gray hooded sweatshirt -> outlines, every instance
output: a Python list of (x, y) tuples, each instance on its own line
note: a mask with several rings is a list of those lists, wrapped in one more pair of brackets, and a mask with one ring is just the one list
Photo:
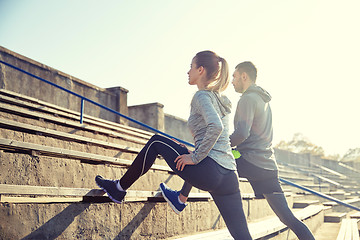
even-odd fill
[(234, 119), (234, 133), (230, 136), (231, 146), (236, 146), (236, 148), (241, 154), (244, 159), (261, 168), (271, 170), (277, 170), (277, 166), (272, 147), (273, 132), (272, 121), (272, 112), (269, 104), (271, 97), (269, 93), (255, 84), (253, 84), (243, 93), (238, 103)]
[(227, 97), (221, 96), (216, 92), (201, 90), (195, 93), (191, 103), (191, 110), (188, 122), (188, 126), (194, 138), (195, 148), (191, 156), (194, 163), (198, 163), (208, 156), (217, 162), (218, 164), (227, 169), (236, 170), (236, 163), (231, 151), (231, 148), (229, 140), (229, 114), (231, 111), (231, 102)]

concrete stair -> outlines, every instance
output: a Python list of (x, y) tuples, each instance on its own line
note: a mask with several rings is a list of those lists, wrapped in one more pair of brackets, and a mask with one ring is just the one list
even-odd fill
[[(249, 227), (251, 235), (254, 239), (274, 239), (278, 240), (293, 239), (297, 239), (293, 232), (292, 232), (275, 216), (260, 219), (249, 223)], [(322, 225), (323, 221), (323, 207), (319, 205), (312, 205), (300, 210), (294, 212), (297, 218), (303, 220), (311, 229), (313, 231), (317, 230), (318, 227)], [(219, 239), (226, 240), (233, 239), (227, 229), (221, 229), (223, 230), (209, 231), (189, 236), (185, 236), (178, 238), (172, 238), (179, 240), (196, 240), (205, 239), (203, 240)]]
[[(310, 188), (322, 192), (329, 190), (329, 191), (333, 191), (342, 190), (348, 192), (356, 192), (360, 190), (360, 187), (358, 183), (358, 176), (355, 177), (351, 176), (349, 177), (343, 174), (329, 168), (321, 166), (318, 164), (313, 164), (313, 166), (305, 166), (293, 164), (285, 163), (283, 162), (278, 165), (281, 165), (280, 174), (293, 171), (295, 172), (294, 168), (295, 169), (304, 175), (313, 178), (313, 184), (307, 186)], [(303, 185), (306, 186), (306, 184)]]
[[(132, 186), (123, 204), (113, 204), (102, 191), (98, 190), (94, 182), (95, 175), (101, 174), (109, 178), (120, 178), (141, 148), (152, 135), (152, 133), (127, 126), (91, 117), (85, 116), (84, 123), (80, 125), (78, 113), (6, 90), (0, 90), (0, 144), (1, 174), (0, 185), (1, 237), (5, 239), (18, 238), (28, 239), (55, 236), (66, 238), (77, 236), (88, 238), (104, 237), (118, 239), (127, 239), (178, 238), (179, 235), (205, 231), (213, 233), (217, 229), (224, 229), (216, 232), (225, 238), (230, 236), (209, 194), (194, 188), (189, 199), (189, 205), (181, 215), (175, 215), (163, 199), (158, 189), (159, 182), (166, 182), (171, 188), (181, 188), (182, 180), (176, 176), (161, 158), (157, 159), (156, 163), (148, 173)], [(250, 228), (255, 239), (265, 238), (282, 239), (290, 231), (276, 218), (264, 199), (255, 199), (250, 185), (246, 179), (239, 179), (243, 198), (244, 209), (247, 214)], [(330, 186), (321, 183), (314, 184), (314, 178), (295, 171), (288, 167), (280, 165), (280, 176), (317, 190), (322, 190), (339, 198), (346, 199), (344, 192), (330, 192)], [(284, 189), (292, 189), (293, 193), (286, 192), (289, 206), (294, 205), (295, 211), (309, 212), (298, 207), (308, 209), (323, 202), (312, 195), (302, 192), (295, 188), (284, 185)], [(303, 217), (315, 233), (321, 225), (317, 220), (313, 227), (310, 219), (320, 219), (323, 224), (325, 212), (323, 207), (316, 212)], [(327, 206), (336, 209), (334, 204), (323, 204)], [(263, 229), (259, 233), (254, 229)], [(94, 220), (95, 215), (100, 216)]]
[[(157, 159), (154, 166), (130, 188), (124, 203), (116, 204), (110, 201), (106, 194), (97, 188), (94, 179), (97, 173), (112, 179), (120, 178), (146, 141), (151, 137), (153, 133), (91, 117), (85, 116), (83, 125), (79, 123), (79, 114), (57, 106), (5, 90), (0, 90), (0, 157), (1, 161), (0, 174), (0, 239), (47, 239), (51, 238), (70, 239), (74, 238), (89, 239), (161, 239), (199, 232), (225, 228), (225, 224), (209, 194), (194, 188), (190, 195), (189, 206), (179, 215), (174, 214), (157, 189), (160, 182), (166, 182), (168, 186), (179, 189), (183, 181), (172, 172), (161, 158)], [(255, 199), (251, 186), (246, 179), (239, 179), (243, 198), (244, 210), (250, 224), (267, 225), (267, 221), (261, 219), (275, 217), (265, 199)], [(266, 230), (265, 235), (278, 234), (279, 230)], [(292, 205), (292, 194), (287, 194), (287, 201)], [(321, 209), (315, 215), (323, 214)]]
[[(126, 125), (127, 121), (120, 119), (121, 124), (85, 115), (83, 124), (79, 124), (80, 112), (70, 110), (33, 98), (0, 88), (0, 239), (177, 239), (183, 237), (200, 237), (206, 239), (204, 234), (209, 234), (207, 239), (231, 239), (223, 221), (214, 203), (209, 194), (194, 188), (190, 194), (188, 207), (179, 215), (174, 214), (157, 189), (161, 181), (173, 188), (181, 188), (182, 180), (173, 174), (162, 159), (158, 158), (152, 168), (132, 186), (122, 204), (115, 204), (94, 184), (94, 178), (98, 173), (108, 178), (120, 178), (124, 173), (136, 155), (153, 133)], [(332, 169), (333, 162), (325, 166), (308, 164), (312, 156), (292, 153), (285, 153), (286, 162), (279, 161), (280, 176), (350, 202), (357, 205), (359, 175), (360, 171), (345, 163), (339, 163), (337, 169)], [(359, 218), (359, 214), (336, 208), (336, 204), (331, 203), (293, 187), (283, 185), (290, 206), (301, 201), (311, 203), (292, 210), (305, 222), (315, 234), (317, 240), (349, 237), (348, 229), (356, 240), (354, 223)], [(126, 94), (120, 88), (112, 89), (110, 94), (73, 77), (0, 47), (0, 55), (1, 59), (66, 87), (70, 86), (79, 93), (106, 103), (110, 101), (114, 109), (127, 112)], [(245, 179), (239, 179), (243, 198), (244, 209), (254, 239), (296, 239), (292, 232), (278, 220), (264, 199), (255, 199), (250, 184)], [(77, 110), (77, 105), (67, 103), (80, 102), (78, 98), (70, 96), (31, 77), (18, 72), (2, 64), (1, 69), (2, 88), (7, 88), (44, 99)], [(84, 112), (115, 121), (119, 120), (118, 116), (109, 115), (102, 110), (86, 104)], [(327, 222), (331, 214), (334, 219), (338, 215), (338, 222)], [(342, 221), (349, 218), (355, 221)], [(344, 212), (347, 218), (341, 218)]]

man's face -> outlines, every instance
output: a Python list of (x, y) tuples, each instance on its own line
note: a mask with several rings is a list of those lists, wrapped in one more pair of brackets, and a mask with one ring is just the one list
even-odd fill
[(233, 86), (235, 91), (239, 93), (243, 93), (244, 91), (244, 84), (241, 78), (241, 75), (236, 69), (233, 74), (233, 78), (232, 83)]

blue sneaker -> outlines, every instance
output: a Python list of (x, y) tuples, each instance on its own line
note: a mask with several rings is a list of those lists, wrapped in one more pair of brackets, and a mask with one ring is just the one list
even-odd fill
[(121, 203), (124, 198), (126, 194), (126, 191), (123, 191), (119, 190), (117, 186), (118, 180), (110, 180), (106, 179), (101, 176), (97, 175), (99, 176), (96, 176), (95, 180), (98, 186), (107, 193), (110, 199), (116, 203)]
[(175, 191), (167, 187), (165, 183), (161, 183), (160, 185), (160, 189), (164, 198), (168, 203), (171, 207), (173, 211), (177, 214), (179, 214), (187, 205), (187, 204), (179, 202), (179, 197), (180, 193), (179, 191)]

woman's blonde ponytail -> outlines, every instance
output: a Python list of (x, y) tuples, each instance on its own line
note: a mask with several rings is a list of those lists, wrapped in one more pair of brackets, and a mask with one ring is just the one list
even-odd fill
[(219, 61), (221, 64), (219, 73), (215, 80), (216, 81), (214, 81), (208, 85), (208, 89), (212, 91), (223, 92), (228, 86), (230, 81), (229, 78), (229, 69), (227, 61), (223, 58), (219, 57)]
[(197, 67), (203, 66), (207, 72), (207, 79), (208, 83), (206, 89), (212, 91), (220, 92), (224, 91), (227, 87), (229, 83), (229, 69), (227, 61), (223, 58), (220, 57), (215, 53), (211, 51), (203, 51), (196, 54), (195, 59)]

